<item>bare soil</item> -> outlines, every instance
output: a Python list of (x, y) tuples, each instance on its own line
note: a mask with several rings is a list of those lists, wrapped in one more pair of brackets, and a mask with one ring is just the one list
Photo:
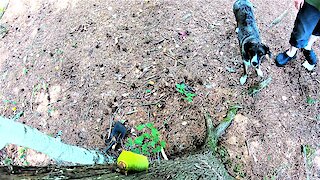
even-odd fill
[[(296, 59), (283, 68), (276, 67), (273, 58), (263, 61), (262, 68), (265, 78), (258, 78), (252, 70), (247, 83), (243, 86), (238, 83), (243, 71), (235, 29), (236, 24), (232, 10), (233, 0), (199, 1), (124, 1), (32, 0), (10, 1), (7, 10), (1, 20), (1, 24), (7, 28), (8, 32), (0, 41), (0, 115), (12, 118), (23, 112), (18, 121), (38, 129), (43, 132), (54, 136), (61, 130), (63, 142), (87, 148), (101, 149), (105, 148), (104, 139), (109, 130), (110, 121), (127, 120), (127, 127), (134, 127), (145, 122), (153, 122), (161, 134), (161, 138), (168, 143), (165, 150), (169, 158), (195, 152), (204, 144), (206, 136), (205, 114), (209, 113), (217, 125), (232, 105), (238, 105), (242, 107), (221, 142), (219, 152), (231, 175), (240, 179), (305, 179), (307, 175), (320, 179), (319, 155), (320, 129), (320, 68), (316, 67), (313, 72), (309, 72), (301, 66), (304, 60), (301, 52)], [(296, 14), (292, 0), (277, 1), (252, 0), (258, 25), (264, 43), (269, 46), (274, 56), (288, 48), (288, 42)], [(7, 157), (11, 159), (13, 164), (23, 165), (16, 146), (10, 145), (0, 153), (1, 165)], [(175, 85), (183, 82), (194, 88), (197, 95), (190, 103), (182, 99), (183, 96), (176, 91)], [(27, 150), (27, 160), (30, 165), (45, 165), (51, 162), (46, 158)], [(254, 96), (248, 94), (248, 89), (269, 77), (273, 78), (270, 85)], [(306, 168), (306, 164), (301, 149), (301, 145), (308, 145), (318, 151), (312, 156), (310, 168)], [(273, 21), (287, 9), (288, 13), (279, 24), (269, 27)], [(320, 55), (318, 41), (314, 50)], [(128, 137), (135, 136), (129, 133)]]

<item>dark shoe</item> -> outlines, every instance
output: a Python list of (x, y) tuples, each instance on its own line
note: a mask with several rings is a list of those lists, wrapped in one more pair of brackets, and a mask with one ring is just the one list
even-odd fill
[(315, 65), (317, 62), (317, 58), (315, 52), (312, 50), (310, 50), (302, 49), (304, 55), (306, 59), (310, 65)]
[(286, 52), (288, 51), (285, 51), (285, 52), (278, 54), (275, 60), (275, 62), (278, 67), (282, 67), (290, 61), (296, 58), (296, 56), (297, 52), (293, 57), (289, 57)]

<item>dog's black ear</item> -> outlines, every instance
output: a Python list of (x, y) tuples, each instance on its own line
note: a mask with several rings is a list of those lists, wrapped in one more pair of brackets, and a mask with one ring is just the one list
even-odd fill
[(269, 58), (272, 58), (272, 54), (269, 47), (267, 45), (263, 44), (262, 45), (262, 46), (265, 52), (265, 54), (269, 56)]
[(254, 45), (252, 42), (247, 42), (243, 45), (244, 47), (244, 55), (246, 60), (248, 60), (252, 58), (251, 56), (253, 55), (253, 51), (252, 53)]
[(245, 52), (249, 52), (251, 49), (252, 51), (253, 43), (251, 42), (246, 42), (244, 45), (244, 50)]

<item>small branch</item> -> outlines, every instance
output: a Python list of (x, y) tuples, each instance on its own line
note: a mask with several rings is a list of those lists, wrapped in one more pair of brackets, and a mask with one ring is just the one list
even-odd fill
[(216, 148), (218, 140), (224, 133), (225, 131), (229, 126), (232, 122), (237, 112), (240, 107), (238, 106), (234, 106), (230, 108), (227, 115), (219, 125), (215, 128), (213, 126), (212, 120), (209, 115), (210, 114), (206, 114), (206, 120), (208, 136), (207, 139), (207, 144), (209, 144), (209, 147), (214, 153)]
[(168, 158), (163, 148), (161, 148), (161, 153), (164, 159), (167, 160), (168, 160)]
[(269, 78), (263, 81), (256, 85), (249, 88), (248, 93), (250, 95), (255, 95), (268, 86), (272, 80), (272, 79), (270, 76)]
[(269, 28), (271, 28), (281, 22), (283, 18), (287, 16), (289, 12), (289, 10), (292, 8), (290, 7), (286, 10), (279, 16), (275, 19), (273, 21), (269, 26)]
[(6, 118), (0, 117), (0, 149), (6, 144), (13, 144), (29, 148), (45, 154), (51, 158), (57, 161), (69, 162), (75, 164), (84, 164), (82, 165), (103, 164), (112, 161), (112, 159), (104, 156), (101, 152), (94, 150), (88, 150), (83, 148), (62, 143), (62, 142), (57, 139), (47, 135), (41, 132), (36, 129), (14, 121)]
[(308, 166), (307, 148), (304, 144), (302, 147), (303, 152), (303, 156), (305, 165), (306, 175), (306, 179), (309, 180), (310, 180), (310, 174), (309, 176), (310, 172)]

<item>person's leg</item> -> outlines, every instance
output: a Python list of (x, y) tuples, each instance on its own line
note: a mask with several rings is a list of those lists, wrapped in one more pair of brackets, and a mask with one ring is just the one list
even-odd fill
[(293, 59), (294, 59), (298, 49), (307, 46), (308, 42), (309, 39), (312, 33), (320, 19), (320, 11), (316, 8), (312, 6), (305, 2), (302, 8), (300, 9), (296, 18), (293, 30), (291, 34), (291, 37), (289, 42), (291, 46), (290, 49), (283, 53), (280, 53), (276, 58), (276, 65), (279, 66), (283, 66), (289, 61)]
[(308, 44), (303, 48), (306, 50), (311, 50), (312, 48), (312, 46), (314, 43), (318, 38), (318, 36), (312, 35), (311, 36), (309, 39)]
[(315, 53), (312, 49), (312, 46), (317, 39), (319, 38), (320, 32), (320, 19), (317, 25), (312, 33), (311, 37), (309, 39), (308, 44), (304, 47), (303, 51), (304, 57), (305, 55), (306, 60), (303, 64), (304, 67), (310, 71), (312, 71), (314, 68), (317, 62), (317, 57)]
[(307, 46), (308, 42), (320, 19), (320, 12), (318, 9), (311, 5), (306, 2), (305, 2), (302, 8), (299, 10), (291, 36), (289, 43), (293, 46), (297, 48), (303, 48)]
[(292, 46), (287, 50), (286, 54), (290, 57), (294, 57), (295, 56), (298, 49), (297, 47), (293, 46)]

